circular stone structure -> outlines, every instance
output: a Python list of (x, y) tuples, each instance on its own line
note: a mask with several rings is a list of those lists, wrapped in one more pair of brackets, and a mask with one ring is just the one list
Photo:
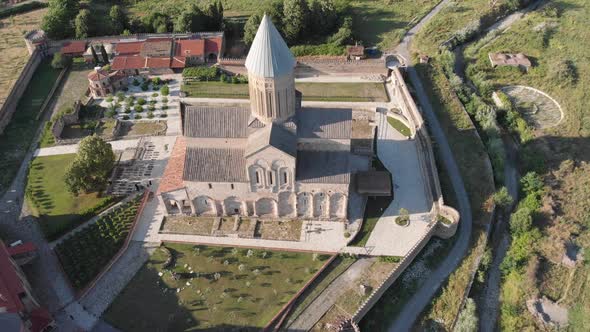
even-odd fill
[(526, 86), (514, 85), (516, 86), (506, 86), (501, 89), (511, 100), (528, 124), (532, 126), (536, 129), (546, 129), (558, 125), (563, 118), (563, 112), (559, 103), (549, 95), (537, 89)]

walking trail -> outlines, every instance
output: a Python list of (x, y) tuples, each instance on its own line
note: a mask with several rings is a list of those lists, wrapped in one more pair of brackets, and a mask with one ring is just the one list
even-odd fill
[[(422, 286), (406, 304), (390, 326), (388, 331), (409, 331), (418, 317), (447, 278), (458, 266), (467, 251), (472, 228), (472, 216), (467, 193), (460, 173), (445, 135), (435, 114), (415, 68), (408, 64), (407, 70), (410, 80), (414, 87), (421, 111), (426, 121), (429, 125), (430, 133), (433, 137), (438, 147), (440, 159), (447, 171), (458, 203), (458, 209), (461, 216), (461, 221), (456, 235), (457, 239), (446, 257), (424, 282)], [(410, 59), (409, 46), (414, 35), (435, 15), (448, 4), (450, 0), (443, 0), (413, 28), (406, 34), (401, 43), (396, 49), (396, 53), (407, 59)]]

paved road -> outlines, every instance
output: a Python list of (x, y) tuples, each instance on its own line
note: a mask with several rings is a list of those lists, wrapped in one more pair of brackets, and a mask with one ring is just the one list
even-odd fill
[[(441, 162), (445, 165), (458, 202), (458, 208), (461, 218), (457, 234), (457, 240), (447, 256), (439, 266), (423, 284), (416, 294), (408, 301), (388, 330), (393, 331), (410, 331), (417, 318), (429, 303), (437, 291), (452, 272), (457, 268), (467, 251), (472, 229), (472, 215), (468, 196), (462, 178), (443, 130), (440, 125), (417, 73), (413, 67), (409, 66), (407, 70), (411, 81), (414, 87), (424, 117), (429, 126), (430, 132), (439, 148)], [(419, 23), (407, 33), (402, 42), (396, 50), (403, 58), (410, 59), (409, 47), (412, 37), (435, 15), (450, 1), (444, 0)]]

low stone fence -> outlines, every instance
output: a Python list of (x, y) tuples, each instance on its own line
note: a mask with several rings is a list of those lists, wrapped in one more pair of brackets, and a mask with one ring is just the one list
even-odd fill
[(5, 128), (11, 120), (12, 116), (16, 110), (19, 101), (26, 89), (37, 68), (42, 61), (43, 57), (40, 51), (36, 50), (31, 54), (29, 59), (25, 65), (16, 81), (14, 83), (10, 92), (4, 101), (0, 109), (0, 134), (2, 134)]

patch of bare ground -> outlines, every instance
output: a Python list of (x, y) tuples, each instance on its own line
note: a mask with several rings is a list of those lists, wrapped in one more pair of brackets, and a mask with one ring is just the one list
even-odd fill
[(269, 220), (259, 221), (255, 233), (255, 237), (259, 237), (263, 239), (275, 240), (299, 241), (301, 236), (302, 221), (300, 220), (281, 221)]
[(197, 235), (211, 235), (214, 219), (213, 217), (205, 217), (183, 216), (167, 216), (162, 223), (161, 232), (170, 233), (186, 234)]

